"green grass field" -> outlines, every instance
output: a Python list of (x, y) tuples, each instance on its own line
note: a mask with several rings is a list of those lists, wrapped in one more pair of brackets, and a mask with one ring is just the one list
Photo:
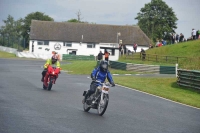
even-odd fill
[(0, 52), (0, 58), (15, 58), (17, 56), (14, 54), (1, 51)]

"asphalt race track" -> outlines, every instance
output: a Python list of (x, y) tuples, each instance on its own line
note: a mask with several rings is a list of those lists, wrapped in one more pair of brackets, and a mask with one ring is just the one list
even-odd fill
[(118, 86), (110, 89), (110, 101), (107, 110), (103, 116), (99, 116), (96, 110), (90, 110), (89, 113), (84, 112), (82, 106), (82, 94), (84, 90), (88, 89), (92, 79), (86, 78), (90, 75), (72, 75), (62, 72), (59, 77), (55, 85), (53, 86), (52, 91), (47, 91), (42, 89), (41, 74), (42, 70), (41, 66), (46, 62), (42, 60), (12, 59), (0, 59), (0, 133), (200, 133), (200, 110), (146, 94), (144, 93)]

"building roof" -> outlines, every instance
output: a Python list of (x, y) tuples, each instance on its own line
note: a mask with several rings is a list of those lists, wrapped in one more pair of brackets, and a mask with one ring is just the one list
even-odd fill
[[(124, 44), (131, 44), (136, 43), (139, 45), (148, 46), (150, 42), (150, 40), (149, 39), (139, 27), (140, 26), (120, 25), (114, 25), (96, 24), (80, 23), (66, 22), (62, 22), (44, 21), (32, 20), (31, 23), (30, 39), (33, 40), (43, 40), (56, 41), (77, 42), (85, 42), (90, 43), (88, 42), (97, 43), (117, 43), (117, 34), (119, 31), (122, 35), (118, 37), (122, 42)], [(83, 40), (82, 38), (83, 35)]]

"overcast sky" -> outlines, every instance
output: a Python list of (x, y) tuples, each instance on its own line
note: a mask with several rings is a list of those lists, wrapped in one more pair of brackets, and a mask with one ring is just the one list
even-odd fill
[[(8, 15), (11, 15), (16, 20), (23, 18), (29, 14), (38, 11), (43, 13), (53, 18), (57, 22), (66, 21), (73, 18), (77, 18), (77, 14), (80, 9), (82, 21), (92, 22), (98, 24), (124, 25), (132, 25), (137, 24), (138, 21), (135, 18), (142, 7), (144, 7), (144, 4), (148, 3), (152, 0), (0, 0), (0, 26), (4, 25), (3, 20), (7, 19)], [(187, 39), (191, 34), (192, 28), (197, 29), (195, 30), (200, 30), (200, 0), (164, 0), (169, 7), (172, 7), (178, 19), (177, 24), (178, 28), (176, 30), (177, 34), (183, 33)]]

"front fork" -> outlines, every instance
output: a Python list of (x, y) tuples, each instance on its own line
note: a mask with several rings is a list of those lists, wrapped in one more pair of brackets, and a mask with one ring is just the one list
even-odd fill
[(49, 83), (51, 80), (53, 84), (55, 84), (56, 78), (56, 77), (51, 76), (53, 77), (51, 77), (50, 75), (47, 82)]

